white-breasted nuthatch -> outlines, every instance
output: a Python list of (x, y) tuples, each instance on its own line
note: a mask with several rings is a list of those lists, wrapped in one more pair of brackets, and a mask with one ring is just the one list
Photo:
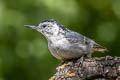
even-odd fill
[(90, 58), (91, 57), (91, 53), (96, 52), (94, 51), (103, 52), (109, 51), (107, 49), (101, 46), (92, 40), (76, 32), (75, 32), (63, 27), (64, 26), (60, 24), (56, 21), (51, 19), (50, 20), (46, 20), (41, 22), (41, 23), (36, 26), (29, 25), (25, 25), (25, 27), (28, 27), (36, 30), (44, 35), (48, 41), (48, 47), (53, 56), (62, 61), (66, 61), (67, 60), (77, 58), (84, 56), (86, 56)]

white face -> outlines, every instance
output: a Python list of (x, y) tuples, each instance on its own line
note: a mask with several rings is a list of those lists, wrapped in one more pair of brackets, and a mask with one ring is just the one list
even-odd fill
[(58, 39), (63, 38), (66, 30), (66, 28), (65, 28), (60, 24), (54, 20), (48, 20), (41, 22), (39, 25), (35, 26), (29, 25), (25, 25), (25, 27), (31, 28), (36, 30), (40, 32), (48, 39), (53, 41), (54, 42), (56, 40), (60, 40)]
[(53, 36), (54, 34), (54, 36), (58, 34), (59, 30), (59, 27), (56, 23), (52, 22), (54, 23), (48, 22), (42, 22), (44, 23), (40, 23), (37, 27), (36, 30), (42, 33), (44, 36), (49, 37), (52, 35)]

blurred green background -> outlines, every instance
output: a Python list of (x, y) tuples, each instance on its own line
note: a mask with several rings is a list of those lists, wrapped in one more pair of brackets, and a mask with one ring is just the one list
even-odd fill
[(45, 38), (38, 32), (34, 30), (30, 29), (24, 27), (24, 25), (35, 25), (46, 19), (55, 19), (66, 27), (70, 29), (78, 32), (94, 40), (98, 43), (105, 46), (106, 47), (110, 50), (110, 52), (103, 54), (98, 53), (97, 55), (96, 53), (92, 56), (104, 56), (108, 55), (115, 56), (120, 56), (120, 40), (119, 42), (120, 36), (120, 0), (0, 0), (0, 80), (46, 80), (52, 76), (56, 71), (56, 68), (60, 62), (60, 61), (54, 58), (50, 53), (47, 47), (47, 42)]

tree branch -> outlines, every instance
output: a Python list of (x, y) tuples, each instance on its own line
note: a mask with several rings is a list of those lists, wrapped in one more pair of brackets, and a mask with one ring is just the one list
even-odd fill
[(119, 75), (120, 77), (120, 58), (118, 57), (113, 57), (115, 58), (108, 56), (106, 57), (99, 58), (83, 59), (84, 58), (69, 61), (64, 63), (63, 65), (57, 67), (57, 71), (56, 74), (53, 74), (55, 75), (48, 80), (120, 80)]

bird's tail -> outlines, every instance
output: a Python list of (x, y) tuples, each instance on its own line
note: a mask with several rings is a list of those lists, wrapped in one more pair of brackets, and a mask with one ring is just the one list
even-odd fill
[(98, 44), (94, 44), (93, 47), (93, 51), (96, 52), (102, 52), (102, 53), (110, 51), (108, 49)]

